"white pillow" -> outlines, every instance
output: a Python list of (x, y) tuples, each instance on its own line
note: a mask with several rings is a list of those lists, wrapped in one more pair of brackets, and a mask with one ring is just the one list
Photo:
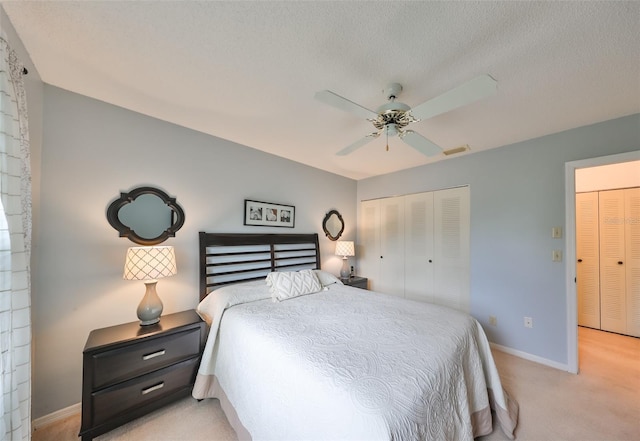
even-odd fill
[(322, 286), (325, 287), (332, 284), (344, 284), (336, 276), (326, 271), (320, 270), (313, 270), (318, 278)]
[(307, 294), (318, 292), (322, 290), (322, 285), (313, 270), (304, 270), (297, 272), (272, 272), (267, 275), (266, 282), (270, 288), (272, 297), (275, 301), (279, 301), (288, 299)]
[(210, 326), (216, 317), (219, 320), (224, 310), (229, 307), (239, 304), (270, 298), (270, 293), (268, 289), (264, 284), (263, 279), (252, 281), (235, 283), (216, 288), (208, 293), (206, 297), (198, 304), (196, 311), (205, 322)]

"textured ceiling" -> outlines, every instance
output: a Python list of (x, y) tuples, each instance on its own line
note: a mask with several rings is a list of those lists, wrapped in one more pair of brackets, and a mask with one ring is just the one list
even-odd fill
[(404, 85), (399, 101), (415, 106), (481, 74), (490, 74), (498, 83), (497, 95), (410, 126), (447, 150), (468, 143), (472, 153), (576, 127), (640, 112), (640, 2), (488, 2), (351, 2), (307, 1), (303, 2), (85, 1), (2, 1), (2, 5), (26, 47), (43, 81), (49, 84), (348, 177), (358, 179), (433, 162), (445, 157), (426, 158), (396, 138), (390, 138), (387, 153), (383, 136), (344, 158), (334, 153), (374, 130), (369, 122), (316, 101), (313, 94), (326, 88), (372, 110), (386, 102), (382, 91), (389, 81)]

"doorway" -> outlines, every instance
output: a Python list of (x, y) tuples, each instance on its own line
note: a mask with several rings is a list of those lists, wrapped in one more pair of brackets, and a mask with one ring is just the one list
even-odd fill
[(565, 218), (566, 232), (565, 241), (566, 259), (565, 263), (567, 312), (567, 367), (570, 373), (578, 373), (579, 368), (578, 351), (577, 291), (576, 286), (576, 242), (575, 238), (576, 222), (575, 210), (576, 196), (576, 170), (640, 160), (640, 151), (626, 153), (565, 163)]

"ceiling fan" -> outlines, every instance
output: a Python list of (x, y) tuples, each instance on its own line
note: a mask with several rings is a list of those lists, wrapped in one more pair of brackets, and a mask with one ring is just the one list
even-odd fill
[(340, 156), (347, 155), (377, 138), (384, 133), (388, 136), (397, 136), (407, 144), (428, 157), (442, 153), (443, 149), (431, 141), (415, 131), (406, 129), (409, 124), (430, 118), (439, 115), (489, 96), (495, 93), (497, 88), (497, 83), (490, 75), (481, 75), (461, 85), (423, 103), (413, 108), (396, 100), (403, 87), (397, 83), (391, 83), (383, 91), (388, 101), (373, 111), (336, 94), (328, 90), (319, 91), (314, 95), (317, 100), (344, 111), (363, 117), (374, 125), (376, 131), (353, 143), (336, 153)]

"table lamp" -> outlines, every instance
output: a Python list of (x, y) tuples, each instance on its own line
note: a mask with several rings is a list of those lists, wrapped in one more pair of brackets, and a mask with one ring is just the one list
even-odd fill
[(343, 263), (340, 274), (341, 278), (346, 279), (350, 278), (350, 272), (348, 264), (348, 256), (354, 256), (355, 254), (353, 241), (337, 241), (336, 244), (335, 254), (343, 257)]
[(157, 294), (156, 289), (157, 279), (170, 276), (177, 274), (177, 269), (175, 255), (173, 246), (150, 246), (148, 247), (130, 247), (127, 252), (124, 269), (123, 279), (128, 280), (143, 280), (146, 287), (146, 292), (137, 309), (137, 315), (140, 320), (140, 325), (145, 326), (158, 323), (163, 309), (163, 305)]

